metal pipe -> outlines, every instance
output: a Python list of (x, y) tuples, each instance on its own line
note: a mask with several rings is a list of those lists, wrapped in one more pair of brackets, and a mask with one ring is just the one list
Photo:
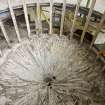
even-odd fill
[(72, 27), (70, 33), (70, 37), (72, 38), (74, 33), (74, 29), (76, 21), (77, 15), (79, 10), (80, 4), (82, 0), (77, 0), (77, 3), (75, 13), (73, 22)]
[(21, 0), (23, 1), (23, 7), (25, 18), (27, 29), (28, 33), (28, 37), (30, 37), (31, 31), (30, 32), (30, 27), (28, 15), (27, 9), (26, 2), (25, 0)]
[(10, 0), (8, 0), (8, 4), (10, 12), (12, 19), (15, 29), (19, 43), (21, 40), (21, 39), (19, 31), (16, 20), (14, 12), (12, 7), (11, 4)]
[(94, 6), (95, 6), (96, 0), (92, 0), (92, 1), (89, 12), (87, 18), (84, 28), (83, 33), (82, 31), (81, 39), (80, 43), (82, 44), (83, 42), (83, 38), (84, 40), (85, 33), (87, 30), (90, 20)]
[(9, 39), (6, 31), (2, 21), (0, 21), (0, 26), (5, 38), (9, 46), (10, 46), (10, 40)]
[(64, 18), (66, 9), (66, 0), (64, 0), (63, 2), (62, 15), (61, 20), (60, 33), (60, 37), (62, 35), (63, 31)]
[(87, 9), (89, 7), (90, 1), (91, 0), (87, 0), (86, 7)]
[(52, 25), (53, 13), (53, 2), (54, 1), (50, 0), (50, 29), (49, 33), (52, 34), (53, 30), (52, 29), (53, 25), (52, 27), (53, 23)]
[(37, 0), (37, 21), (38, 25), (37, 23), (38, 27), (38, 33), (42, 33), (42, 26), (41, 19), (40, 10), (41, 12), (39, 0)]

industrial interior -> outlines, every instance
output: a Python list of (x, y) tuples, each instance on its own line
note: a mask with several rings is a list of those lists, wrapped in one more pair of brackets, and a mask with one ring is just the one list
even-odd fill
[(0, 0), (0, 105), (105, 105), (105, 1), (103, 0)]

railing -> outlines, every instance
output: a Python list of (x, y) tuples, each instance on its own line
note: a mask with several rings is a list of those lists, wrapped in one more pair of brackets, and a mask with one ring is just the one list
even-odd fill
[[(16, 4), (16, 7), (22, 6), (23, 8), (26, 24), (27, 28), (28, 36), (29, 39), (31, 36), (31, 31), (29, 21), (27, 9), (27, 6), (28, 8), (27, 4), (36, 4), (36, 9), (37, 19), (36, 30), (37, 32), (35, 33), (39, 34), (42, 33), (42, 23), (40, 15), (41, 8), (40, 10), (40, 5), (43, 3), (46, 3), (50, 5), (50, 13), (49, 28), (49, 34), (53, 34), (53, 29), (52, 24), (53, 20), (52, 22), (53, 16), (53, 4), (58, 2), (58, 0), (43, 0), (43, 2), (41, 0), (41, 2), (37, 0), (25, 1), (27, 0), (22, 0), (19, 2), (20, 1), (16, 2), (19, 4)], [(20, 34), (18, 26), (15, 15), (14, 10), (14, 6), (11, 4), (13, 4), (12, 0), (8, 0), (8, 6), (11, 16), (13, 23), (16, 33), (18, 41), (21, 42), (22, 39)], [(90, 9), (87, 16), (86, 21), (81, 37), (80, 43), (82, 44), (84, 39), (84, 37), (88, 27), (92, 13), (93, 10), (96, 2), (96, 0), (92, 0), (91, 4)], [(74, 29), (77, 17), (78, 11), (79, 13), (79, 8), (82, 1), (83, 0), (77, 0), (76, 8), (73, 21), (72, 26), (71, 30), (70, 28), (70, 32), (69, 36), (71, 40), (74, 34)], [(66, 4), (67, 4), (66, 0), (62, 0), (62, 1), (59, 1), (60, 4), (60, 2), (63, 4), (62, 8), (61, 21), (60, 30), (60, 35), (59, 33), (60, 37), (63, 33), (64, 20), (66, 9)], [(8, 35), (8, 33), (6, 31), (5, 26), (4, 28), (2, 17), (0, 20), (0, 26), (6, 40), (8, 44), (9, 47), (10, 45), (10, 41)], [(104, 14), (100, 23), (100, 27), (96, 33), (94, 34), (96, 35), (95, 38), (94, 37), (91, 45), (92, 46), (95, 40), (98, 33), (101, 29), (103, 23), (105, 19), (105, 14)]]

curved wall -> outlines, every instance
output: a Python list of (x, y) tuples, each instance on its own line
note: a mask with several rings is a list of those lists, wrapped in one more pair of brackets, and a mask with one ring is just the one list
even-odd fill
[[(95, 10), (100, 12), (103, 13), (105, 9), (105, 0), (96, 0), (96, 3), (94, 8)], [(7, 0), (0, 0), (0, 10), (3, 10), (8, 8), (8, 5)], [(11, 0), (11, 5), (12, 3), (13, 7), (17, 6), (22, 5), (22, 0)], [(76, 4), (77, 2), (77, 0), (66, 0), (66, 2), (72, 4)], [(29, 4), (34, 3), (38, 1), (36, 0), (24, 0)], [(86, 6), (86, 4), (87, 0), (82, 0), (81, 6)], [(51, 0), (38, 0), (42, 3), (47, 3)], [(53, 2), (57, 3), (61, 3), (64, 1), (62, 0), (53, 0)]]

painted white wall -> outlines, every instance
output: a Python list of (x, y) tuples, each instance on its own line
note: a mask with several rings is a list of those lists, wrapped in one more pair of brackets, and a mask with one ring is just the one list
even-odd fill
[(105, 11), (105, 0), (97, 0), (95, 6), (95, 10), (96, 10), (102, 13)]
[(96, 38), (95, 44), (105, 44), (105, 33), (101, 33), (101, 31), (98, 35), (97, 40)]

